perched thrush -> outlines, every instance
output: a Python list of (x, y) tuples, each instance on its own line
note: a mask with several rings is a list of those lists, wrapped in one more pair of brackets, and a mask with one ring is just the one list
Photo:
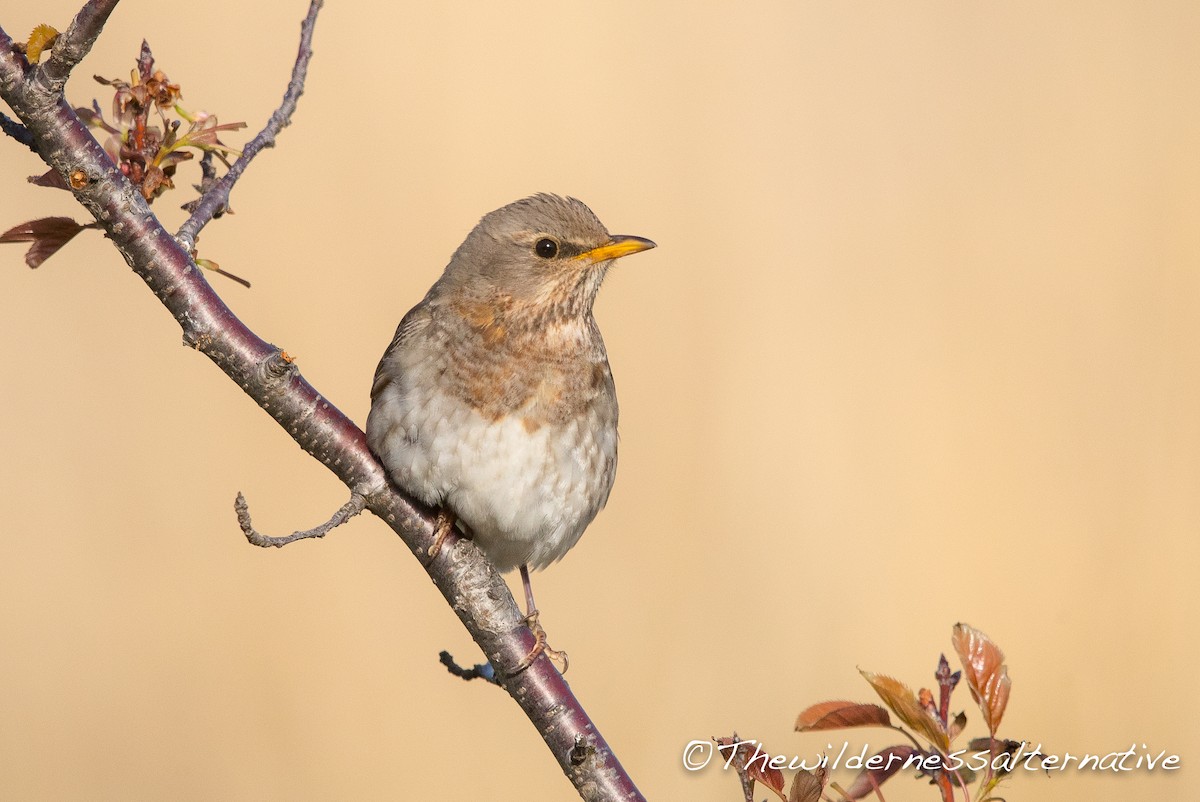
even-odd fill
[(603, 279), (616, 258), (654, 247), (653, 241), (637, 237), (611, 235), (588, 207), (576, 199), (540, 193), (487, 214), (469, 234), (425, 298), (404, 316), (375, 373), (367, 429), (368, 443), (398, 486), (426, 504), (442, 509), (440, 542), (455, 522), (503, 573), (520, 566), (532, 625), (537, 621), (527, 574), (562, 558), (605, 504), (615, 479), (618, 406), (606, 351), (591, 309)]

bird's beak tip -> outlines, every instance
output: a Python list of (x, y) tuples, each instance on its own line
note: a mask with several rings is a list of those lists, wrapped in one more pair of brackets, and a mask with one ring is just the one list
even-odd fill
[(611, 260), (656, 247), (656, 243), (648, 239), (630, 235), (613, 235), (607, 243), (582, 254), (577, 258), (584, 258), (594, 263)]

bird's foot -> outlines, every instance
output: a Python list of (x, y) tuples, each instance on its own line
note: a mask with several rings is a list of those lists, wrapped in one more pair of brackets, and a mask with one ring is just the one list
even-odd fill
[(434, 532), (434, 542), (427, 550), (427, 555), (430, 563), (439, 555), (446, 540), (454, 529), (456, 522), (456, 516), (451, 512), (444, 509), (439, 509)]
[(535, 636), (535, 643), (532, 649), (515, 668), (514, 673), (519, 673), (528, 668), (539, 655), (544, 653), (556, 666), (561, 666), (560, 673), (565, 674), (569, 667), (569, 658), (565, 651), (556, 650), (548, 646), (546, 633), (540, 622), (540, 613), (535, 608), (526, 615), (525, 622)]

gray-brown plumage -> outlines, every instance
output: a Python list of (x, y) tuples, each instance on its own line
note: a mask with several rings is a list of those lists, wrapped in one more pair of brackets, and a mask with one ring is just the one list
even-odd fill
[(577, 541), (609, 497), (616, 469), (618, 409), (612, 375), (591, 307), (612, 260), (655, 246), (647, 239), (611, 235), (586, 205), (574, 199), (540, 193), (485, 215), (454, 254), (440, 279), (403, 319), (376, 372), (367, 427), (368, 443), (397, 485), (425, 503), (449, 510), (501, 572), (526, 565), (537, 570), (561, 558)]

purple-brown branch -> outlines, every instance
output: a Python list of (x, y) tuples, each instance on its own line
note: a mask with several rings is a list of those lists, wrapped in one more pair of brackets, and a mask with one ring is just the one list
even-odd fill
[(32, 152), (37, 153), (34, 143), (32, 135), (27, 128), (10, 118), (2, 112), (0, 112), (0, 131), (28, 147)]
[(89, 0), (77, 14), (68, 27), (58, 38), (48, 59), (34, 70), (31, 80), (36, 86), (36, 95), (47, 99), (61, 95), (71, 71), (78, 65), (91, 49), (119, 0)]
[(193, 252), (200, 230), (209, 222), (227, 208), (231, 190), (250, 162), (262, 149), (274, 146), (276, 136), (288, 125), (303, 92), (308, 66), (312, 56), (312, 38), (317, 15), (323, 4), (323, 0), (311, 0), (309, 10), (301, 26), (301, 36), (297, 58), (281, 105), (271, 116), (263, 130), (243, 148), (242, 154), (231, 166), (224, 176), (205, 192), (196, 204), (190, 208), (191, 214), (178, 231), (176, 237), (186, 250)]
[[(323, 463), (400, 536), (419, 560), (433, 542), (434, 515), (397, 492), (369, 451), (362, 431), (311, 386), (280, 350), (252, 333), (217, 296), (181, 244), (164, 229), (142, 196), (120, 172), (60, 93), (70, 72), (94, 42), (115, 2), (92, 1), (85, 6), (63, 37), (68, 46), (41, 69), (31, 68), (6, 32), (0, 28), (0, 95), (34, 137), (40, 157), (63, 177), (72, 176), (72, 192), (99, 223), (135, 273), (141, 277), (182, 327), (184, 343), (205, 354), (276, 420), (309, 454)], [(501, 683), (536, 727), (566, 775), (585, 800), (639, 800), (643, 798), (550, 660), (540, 655), (527, 670), (510, 673), (532, 649), (535, 640), (502, 578), (472, 543), (452, 536), (426, 570), (501, 677)], [(314, 0), (306, 21), (300, 53), (284, 103), (255, 141), (268, 145), (289, 116), (302, 89), (313, 20), (321, 0)], [(191, 237), (207, 219), (197, 211)]]

